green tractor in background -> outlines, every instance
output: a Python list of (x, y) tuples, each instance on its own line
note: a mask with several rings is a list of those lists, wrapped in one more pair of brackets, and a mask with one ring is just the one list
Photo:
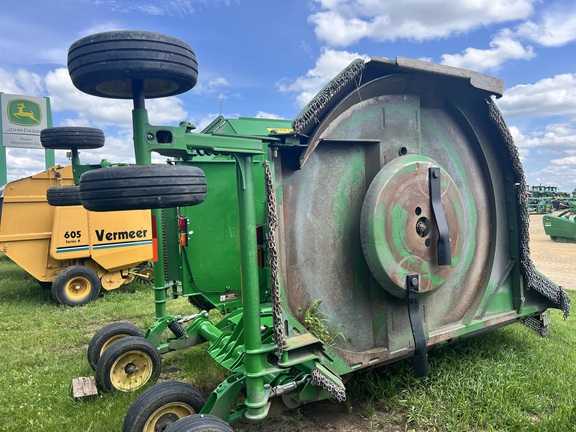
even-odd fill
[(570, 210), (566, 210), (558, 215), (545, 215), (543, 218), (543, 223), (545, 232), (553, 241), (562, 242), (576, 242), (576, 211)]
[[(91, 211), (152, 209), (154, 238), (158, 253), (154, 268), (155, 322), (145, 333), (129, 323), (111, 323), (95, 334), (87, 353), (101, 389), (131, 391), (155, 380), (161, 371), (161, 354), (207, 342), (209, 355), (231, 373), (206, 400), (190, 385), (172, 381), (156, 384), (142, 393), (129, 409), (124, 424), (124, 432), (231, 430), (230, 423), (265, 419), (272, 400), (290, 407), (329, 398), (346, 400), (345, 382), (357, 371), (412, 356), (417, 377), (428, 374), (427, 349), (521, 320), (545, 336), (549, 319), (547, 308), (559, 308), (569, 315), (569, 299), (564, 290), (535, 271), (529, 253), (525, 180), (516, 147), (493, 98), (502, 96), (503, 81), (472, 72), (408, 59), (355, 61), (332, 80), (293, 121), (219, 118), (198, 134), (187, 121), (175, 127), (149, 124), (145, 99), (182, 94), (197, 84), (198, 66), (192, 47), (175, 38), (148, 32), (122, 31), (92, 35), (73, 43), (68, 54), (68, 68), (74, 85), (85, 93), (102, 97), (133, 100), (135, 166), (85, 166), (75, 159), (75, 174), (82, 204)], [(319, 305), (330, 333), (343, 336), (328, 340), (305, 327), (305, 311)], [(183, 296), (201, 311), (187, 316), (167, 315), (166, 302)], [(153, 152), (170, 158), (166, 165), (151, 165)], [(207, 311), (217, 309), (225, 316), (217, 323), (210, 322)]]

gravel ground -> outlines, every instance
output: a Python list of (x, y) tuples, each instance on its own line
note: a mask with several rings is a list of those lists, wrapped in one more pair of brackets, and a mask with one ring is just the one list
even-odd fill
[(542, 273), (557, 284), (562, 286), (566, 289), (572, 290), (576, 289), (576, 243), (566, 243), (554, 242), (545, 234), (543, 224), (543, 215), (530, 215), (530, 242), (531, 256), (536, 268)]

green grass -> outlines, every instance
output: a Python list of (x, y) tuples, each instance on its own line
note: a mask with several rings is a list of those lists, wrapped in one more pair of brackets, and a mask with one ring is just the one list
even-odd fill
[[(429, 352), (430, 376), (422, 380), (413, 379), (411, 359), (407, 359), (387, 366), (359, 373), (347, 382), (348, 400), (342, 407), (367, 417), (382, 430), (493, 431), (576, 431), (576, 317), (564, 321), (559, 312), (553, 311), (549, 338), (544, 340), (518, 323)], [(94, 375), (86, 359), (86, 348), (94, 332), (107, 323), (118, 320), (129, 320), (145, 330), (152, 323), (154, 314), (152, 289), (145, 283), (134, 283), (118, 291), (111, 292), (83, 307), (71, 308), (57, 305), (51, 298), (49, 291), (41, 289), (35, 280), (4, 256), (0, 256), (0, 406), (0, 430), (120, 432), (125, 413), (137, 394), (101, 394), (95, 401), (75, 402), (70, 395), (72, 378)], [(206, 396), (226, 375), (209, 357), (205, 345), (164, 356), (161, 379), (180, 379), (196, 385)], [(190, 305), (183, 299), (168, 303), (170, 313), (192, 314)]]

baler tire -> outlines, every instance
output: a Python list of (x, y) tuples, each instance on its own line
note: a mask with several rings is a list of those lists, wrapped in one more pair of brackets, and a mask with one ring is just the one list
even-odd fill
[(43, 147), (49, 149), (62, 150), (73, 149), (96, 149), (104, 146), (105, 139), (103, 131), (101, 129), (86, 127), (53, 127), (44, 129), (41, 132), (40, 138)]
[(131, 405), (126, 414), (123, 426), (123, 432), (137, 432), (159, 430), (163, 430), (180, 419), (198, 413), (205, 406), (205, 401), (199, 392), (193, 387), (185, 383), (174, 381), (166, 381), (155, 385), (144, 391)]
[(93, 211), (106, 211), (171, 208), (183, 206), (192, 206), (202, 203), (206, 196), (206, 179), (202, 170), (198, 167), (179, 165), (135, 165), (93, 170), (84, 173), (80, 179), (80, 196), (83, 206), (87, 209)]
[(168, 427), (164, 432), (198, 432), (202, 431), (225, 432), (232, 432), (233, 430), (230, 425), (215, 415), (205, 414), (197, 414), (182, 418)]
[(108, 392), (117, 391), (129, 392), (137, 390), (148, 384), (156, 381), (161, 371), (161, 357), (157, 347), (145, 338), (137, 336), (128, 336), (117, 341), (102, 353), (96, 368), (96, 380), (101, 389)]
[(132, 85), (134, 80), (142, 80), (145, 98), (154, 98), (171, 96), (183, 93), (194, 87), (198, 78), (198, 65), (194, 51), (188, 44), (174, 37), (156, 33), (141, 31), (112, 31), (87, 36), (70, 45), (67, 62), (69, 74), (75, 87), (85, 93), (97, 96), (116, 99), (133, 99), (134, 95)]
[(100, 280), (97, 274), (89, 268), (79, 265), (67, 267), (60, 271), (53, 280), (51, 290), (53, 298), (62, 304), (70, 306), (78, 306), (83, 305), (97, 298), (100, 292), (101, 286)]
[(104, 351), (106, 351), (112, 344), (125, 337), (133, 336), (144, 337), (144, 332), (138, 327), (132, 323), (119, 321), (121, 322), (113, 322), (103, 327), (94, 334), (88, 346), (87, 353), (88, 362), (93, 370), (96, 370), (98, 362)]
[(51, 187), (46, 190), (46, 195), (47, 201), (50, 206), (72, 206), (81, 205), (79, 187), (75, 185), (71, 186), (59, 186)]

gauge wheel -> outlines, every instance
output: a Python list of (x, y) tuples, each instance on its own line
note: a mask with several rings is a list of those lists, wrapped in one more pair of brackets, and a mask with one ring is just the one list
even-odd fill
[(139, 265), (136, 270), (136, 276), (137, 276), (143, 280), (149, 282), (153, 282), (154, 278), (154, 270), (153, 266), (148, 263), (144, 263), (140, 265)]
[(94, 334), (88, 346), (87, 353), (88, 361), (92, 369), (96, 370), (97, 365), (102, 353), (114, 343), (126, 337), (133, 336), (144, 337), (144, 334), (140, 328), (133, 324), (128, 322), (113, 322), (103, 327)]
[(80, 265), (67, 267), (60, 271), (53, 280), (51, 290), (53, 298), (62, 304), (70, 306), (77, 306), (85, 304), (97, 298), (101, 289), (101, 285), (99, 277), (92, 269)]
[(202, 203), (206, 196), (206, 179), (203, 171), (198, 167), (179, 165), (138, 165), (136, 166), (125, 166), (92, 170), (83, 174), (80, 179), (80, 196), (83, 206), (87, 209), (93, 211), (106, 211), (171, 208), (183, 206), (192, 206)]
[(96, 368), (96, 380), (101, 389), (105, 391), (116, 391), (129, 392), (137, 390), (149, 383), (155, 383), (161, 371), (161, 358), (157, 347), (143, 337), (135, 336), (127, 336), (110, 345), (101, 355)]
[(207, 414), (196, 414), (198, 415), (193, 415), (182, 418), (168, 427), (164, 432), (198, 432), (202, 431), (225, 432), (232, 432), (233, 430), (228, 423), (216, 416)]
[(205, 401), (197, 390), (193, 387), (185, 383), (174, 381), (167, 381), (155, 385), (144, 391), (133, 403), (130, 407), (125, 417), (123, 428), (123, 432), (145, 432), (164, 431), (171, 425), (183, 418), (198, 413), (205, 406)]
[(103, 131), (97, 128), (83, 127), (53, 127), (42, 130), (40, 135), (41, 143), (44, 148), (60, 150), (73, 149), (93, 149), (100, 148), (104, 146), (105, 139)]
[(47, 201), (50, 206), (72, 206), (81, 205), (79, 190), (78, 186), (72, 185), (74, 186), (61, 186), (51, 187), (47, 189), (46, 194)]
[(117, 99), (134, 99), (133, 84), (136, 80), (141, 83), (145, 98), (157, 98), (181, 94), (193, 88), (198, 79), (198, 65), (194, 51), (189, 45), (174, 37), (156, 33), (141, 31), (112, 31), (87, 36), (70, 45), (67, 62), (69, 73), (73, 83), (82, 92), (96, 96)]

